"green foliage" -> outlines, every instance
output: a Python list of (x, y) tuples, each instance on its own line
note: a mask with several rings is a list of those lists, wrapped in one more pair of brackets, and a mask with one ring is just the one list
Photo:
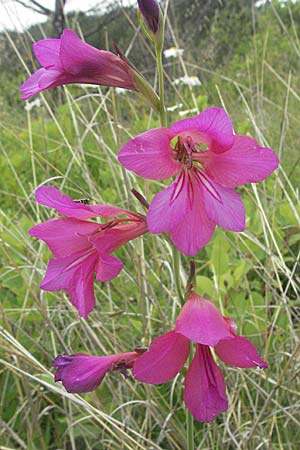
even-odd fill
[[(173, 327), (178, 308), (171, 265), (171, 251), (163, 236), (149, 235), (118, 250), (125, 267), (120, 276), (110, 283), (95, 283), (97, 306), (88, 321), (79, 320), (65, 293), (40, 291), (39, 286), (51, 253), (46, 246), (28, 236), (28, 228), (53, 216), (51, 209), (36, 205), (33, 195), (35, 187), (44, 182), (59, 187), (74, 198), (90, 197), (93, 202), (107, 202), (141, 211), (140, 205), (128, 192), (131, 186), (144, 193), (149, 201), (162, 186), (160, 182), (143, 181), (130, 173), (124, 174), (116, 159), (118, 148), (133, 135), (159, 125), (159, 120), (134, 92), (120, 96), (104, 88), (69, 86), (65, 89), (45, 93), (46, 102), (27, 113), (19, 99), (18, 86), (27, 77), (8, 41), (2, 37), (1, 44), (5, 57), (1, 67), (1, 131), (0, 164), (1, 213), (0, 236), (2, 247), (0, 258), (1, 313), (0, 322), (1, 358), (4, 370), (0, 374), (2, 419), (8, 427), (0, 439), (5, 447), (44, 450), (93, 448), (97, 450), (146, 449), (181, 450), (185, 448), (183, 389), (182, 379), (159, 386), (145, 386), (131, 379), (121, 380), (119, 372), (108, 375), (97, 391), (79, 397), (68, 394), (53, 382), (51, 360), (59, 353), (84, 353), (107, 354), (132, 350)], [(299, 284), (300, 212), (298, 188), (300, 174), (298, 148), (299, 136), (298, 116), (300, 92), (298, 42), (294, 24), (299, 23), (300, 3), (280, 7), (273, 2), (283, 24), (279, 23), (270, 5), (260, 8), (253, 18), (249, 1), (225, 1), (193, 2), (203, 13), (189, 7), (191, 1), (169, 2), (173, 28), (184, 50), (185, 70), (201, 78), (202, 86), (193, 89), (166, 84), (169, 105), (183, 104), (183, 110), (224, 104), (231, 116), (237, 133), (252, 135), (282, 154), (282, 169), (264, 183), (239, 189), (247, 210), (247, 228), (245, 233), (231, 233), (217, 228), (213, 241), (196, 256), (198, 294), (214, 300), (226, 316), (234, 317), (240, 333), (252, 339), (271, 366), (268, 371), (244, 371), (223, 367), (231, 406), (227, 414), (212, 424), (195, 424), (195, 438), (198, 448), (230, 450), (234, 448), (293, 449), (299, 448), (299, 364), (296, 353), (299, 333)], [(69, 16), (69, 26), (82, 31), (92, 45), (105, 47), (106, 27), (109, 43), (113, 39), (125, 50), (134, 33), (121, 9), (116, 9), (103, 16)], [(131, 54), (136, 65), (151, 77), (154, 73), (152, 57), (146, 56), (146, 45), (139, 40)], [(11, 35), (26, 63), (33, 67), (28, 35)], [(171, 77), (183, 77), (183, 68), (177, 60), (165, 68)], [(125, 12), (136, 25), (135, 11), (127, 7)], [(39, 26), (31, 29), (34, 39), (41, 38)], [(179, 119), (177, 110), (169, 114), (169, 122)], [(188, 272), (189, 258), (182, 258), (183, 270)], [(169, 31), (166, 46), (173, 46)]]

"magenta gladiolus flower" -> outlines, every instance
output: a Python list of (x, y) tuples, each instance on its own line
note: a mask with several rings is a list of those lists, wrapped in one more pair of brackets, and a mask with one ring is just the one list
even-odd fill
[(148, 350), (134, 363), (133, 374), (137, 380), (151, 384), (165, 383), (175, 377), (177, 373), (181, 371), (188, 357), (190, 350), (190, 341), (196, 342), (196, 352), (185, 377), (184, 398), (185, 404), (196, 420), (206, 422), (214, 420), (218, 414), (227, 410), (228, 406), (225, 383), (221, 370), (214, 361), (210, 348), (213, 347), (219, 358), (227, 364), (241, 368), (259, 367), (264, 368), (268, 367), (267, 363), (261, 359), (254, 345), (248, 340), (236, 334), (236, 324), (230, 319), (223, 317), (213, 303), (191, 292), (177, 319), (175, 329), (155, 339)]
[(71, 393), (80, 393), (89, 392), (95, 390), (101, 382), (107, 372), (119, 370), (127, 378), (127, 369), (131, 369), (134, 363), (139, 356), (141, 356), (141, 352), (129, 352), (127, 353), (105, 356), (94, 356), (86, 354), (60, 355), (53, 360), (52, 365), (57, 368), (55, 375), (55, 381), (62, 381), (63, 384), (66, 390)]
[(27, 79), (21, 87), (22, 99), (25, 100), (37, 93), (41, 92), (47, 89), (66, 84), (77, 83), (93, 84), (118, 87), (133, 90), (139, 90), (134, 82), (133, 69), (123, 58), (108, 51), (100, 50), (84, 42), (78, 37), (74, 31), (66, 29), (59, 39), (45, 39), (33, 44), (33, 50), (37, 59), (42, 67)]
[[(143, 234), (147, 231), (146, 221), (143, 215), (135, 213), (116, 207), (108, 205), (88, 205), (76, 202), (53, 187), (40, 187), (36, 192), (36, 200), (42, 204), (54, 208), (61, 214), (65, 215), (65, 218), (54, 218), (35, 226), (29, 230), (29, 235), (44, 240), (56, 258), (50, 260), (46, 273), (41, 285), (42, 290), (53, 291), (65, 290), (68, 294), (73, 305), (77, 308), (79, 315), (86, 318), (95, 306), (95, 301), (93, 285), (94, 279), (94, 273), (96, 273), (96, 279), (103, 282), (111, 280), (118, 275), (123, 266), (122, 262), (110, 254), (119, 247), (131, 240)], [(85, 220), (101, 216), (107, 219), (121, 215), (123, 216), (102, 224)]]
[(243, 231), (245, 227), (245, 212), (241, 198), (233, 188), (243, 184), (261, 181), (271, 174), (277, 167), (279, 162), (277, 156), (271, 149), (259, 146), (257, 141), (247, 136), (235, 135), (229, 116), (220, 108), (212, 107), (193, 117), (177, 121), (169, 128), (158, 128), (144, 132), (127, 143), (119, 152), (119, 161), (128, 169), (145, 178), (157, 180), (164, 179), (177, 175), (173, 183), (154, 197), (149, 209), (147, 219), (148, 228), (154, 234), (168, 231), (172, 240), (178, 249), (188, 255), (194, 256), (211, 238), (216, 225), (232, 231)]

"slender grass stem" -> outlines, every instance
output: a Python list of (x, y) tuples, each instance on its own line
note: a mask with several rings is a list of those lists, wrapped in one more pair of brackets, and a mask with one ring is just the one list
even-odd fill
[(162, 54), (162, 49), (156, 49), (157, 70), (158, 70), (159, 91), (160, 103), (160, 116), (161, 126), (165, 127), (166, 125), (167, 127), (167, 118), (165, 106), (164, 101), (164, 77), (163, 73)]

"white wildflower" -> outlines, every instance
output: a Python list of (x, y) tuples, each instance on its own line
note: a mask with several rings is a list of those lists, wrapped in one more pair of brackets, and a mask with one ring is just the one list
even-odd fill
[(195, 108), (191, 109), (182, 111), (179, 111), (178, 115), (181, 117), (186, 115), (189, 114), (197, 113), (198, 112), (197, 108)]
[(168, 59), (169, 58), (177, 58), (178, 56), (182, 56), (184, 52), (184, 49), (173, 47), (170, 48), (165, 50), (164, 51), (164, 57)]
[(167, 107), (167, 111), (169, 112), (173, 112), (177, 110), (178, 109), (179, 109), (184, 105), (181, 103), (178, 104), (173, 106)]
[(24, 108), (26, 111), (30, 111), (35, 107), (39, 107), (41, 106), (41, 102), (40, 98), (36, 98), (36, 99), (30, 102), (28, 101), (26, 101)]
[(201, 82), (198, 77), (194, 76), (185, 76), (174, 80), (173, 84), (177, 85), (181, 84), (186, 85), (193, 87), (200, 86), (201, 84)]

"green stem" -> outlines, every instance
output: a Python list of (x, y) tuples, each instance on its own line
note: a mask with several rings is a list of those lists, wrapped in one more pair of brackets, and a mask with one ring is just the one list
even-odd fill
[(184, 302), (184, 298), (181, 287), (180, 274), (180, 254), (176, 247), (174, 245), (173, 247), (173, 264), (174, 272), (175, 284), (178, 296), (181, 304), (185, 303)]
[[(193, 417), (187, 407), (186, 410), (186, 422), (187, 442), (187, 450), (194, 450), (194, 422)], [(190, 364), (192, 359), (190, 354), (188, 361), (189, 361), (189, 366)]]
[(164, 101), (164, 78), (163, 74), (162, 53), (162, 49), (157, 49), (156, 47), (156, 57), (157, 61), (158, 77), (159, 87), (160, 107), (160, 116), (161, 126), (163, 127), (167, 126), (167, 119)]

